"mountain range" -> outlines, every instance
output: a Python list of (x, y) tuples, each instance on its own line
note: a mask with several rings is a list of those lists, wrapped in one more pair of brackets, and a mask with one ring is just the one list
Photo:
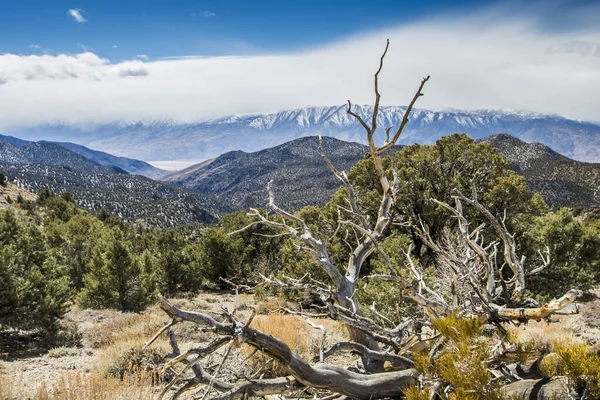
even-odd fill
[[(116, 122), (100, 125), (46, 125), (13, 131), (16, 137), (74, 142), (115, 155), (145, 160), (204, 160), (214, 158), (229, 151), (237, 150), (252, 152), (279, 145), (298, 138), (318, 135), (329, 136), (352, 142), (365, 143), (364, 131), (358, 122), (346, 112), (346, 106), (331, 106), (327, 107), (310, 107), (267, 114), (235, 115), (197, 123), (180, 123), (168, 120), (130, 123)], [(492, 110), (463, 111), (459, 110), (435, 110), (415, 109), (398, 144), (431, 143), (445, 135), (461, 132), (477, 139), (500, 133), (507, 133), (526, 142), (539, 142), (568, 157), (579, 161), (600, 162), (600, 125), (556, 116), (527, 112)], [(383, 127), (398, 126), (406, 110), (404, 106), (381, 106), (378, 123), (381, 128), (375, 136), (379, 142), (383, 141)], [(361, 116), (369, 115), (373, 107), (356, 105), (353, 110)]]
[(94, 212), (103, 208), (113, 214), (142, 226), (165, 228), (192, 223), (214, 223), (222, 214), (233, 210), (226, 201), (169, 183), (155, 180), (136, 174), (141, 172), (158, 177), (165, 172), (141, 161), (117, 157), (69, 143), (39, 142), (29, 142), (14, 137), (0, 136), (0, 170), (4, 172), (9, 180), (36, 194), (45, 185), (58, 194), (68, 191), (74, 194), (80, 206)]
[(83, 146), (66, 142), (52, 142), (46, 141), (32, 142), (9, 136), (0, 135), (0, 162), (24, 164), (65, 165), (82, 172), (117, 173), (127, 173), (140, 175), (155, 179), (168, 173), (143, 161), (122, 157), (118, 157), (104, 152), (92, 150)]
[[(14, 137), (0, 136), (0, 168), (11, 181), (33, 192), (47, 186), (57, 193), (71, 191), (78, 199), (80, 205), (94, 212), (102, 208), (127, 220), (147, 226), (165, 228), (195, 222), (209, 223), (215, 221), (223, 214), (231, 211), (266, 206), (266, 183), (272, 179), (278, 204), (290, 210), (297, 210), (306, 205), (324, 205), (340, 185), (325, 165), (318, 150), (318, 138), (314, 136), (301, 138), (255, 152), (232, 151), (182, 170), (165, 175), (141, 161), (121, 158), (68, 143), (43, 142), (29, 142)], [(551, 207), (581, 205), (588, 207), (600, 207), (600, 164), (581, 162), (570, 159), (539, 143), (530, 144), (506, 134), (499, 134), (482, 139), (508, 158), (512, 169), (526, 178), (532, 191), (539, 192)], [(323, 136), (324, 151), (338, 169), (348, 171), (368, 150), (366, 145)], [(133, 173), (141, 170), (159, 173), (163, 182)]]
[[(318, 137), (307, 137), (288, 142), (282, 145), (252, 153), (237, 151), (226, 153), (218, 157), (165, 176), (163, 179), (180, 184), (203, 193), (214, 195), (232, 202), (235, 208), (261, 207), (266, 204), (266, 185), (271, 178), (278, 205), (295, 211), (305, 205), (324, 205), (340, 185), (323, 161), (318, 151)], [(600, 164), (579, 162), (562, 156), (543, 144), (530, 144), (506, 134), (499, 134), (480, 140), (488, 143), (509, 160), (510, 168), (527, 179), (530, 189), (541, 194), (551, 207), (580, 205), (588, 207), (600, 207)], [(328, 157), (339, 170), (348, 170), (369, 151), (366, 145), (351, 143), (323, 136), (323, 147)]]

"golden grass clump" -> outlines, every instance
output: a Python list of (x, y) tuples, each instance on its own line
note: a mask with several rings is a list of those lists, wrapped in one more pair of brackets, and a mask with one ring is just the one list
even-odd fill
[[(273, 313), (265, 315), (257, 315), (253, 320), (251, 326), (256, 329), (273, 336), (285, 342), (292, 350), (307, 360), (310, 355), (310, 336), (312, 328), (300, 317), (292, 315), (285, 315), (277, 313)], [(283, 376), (288, 374), (287, 369), (275, 361), (268, 361), (271, 359), (259, 351), (247, 361), (251, 368), (256, 369), (260, 368), (267, 363), (270, 363), (263, 368), (263, 372), (272, 376)], [(244, 346), (243, 354), (247, 357), (255, 350), (248, 346)]]
[(35, 395), (34, 400), (78, 400), (82, 399), (93, 400), (105, 400), (154, 399), (158, 397), (153, 386), (154, 376), (148, 372), (138, 372), (120, 379), (112, 377), (107, 377), (100, 373), (84, 374), (71, 372), (62, 375), (54, 385), (50, 387), (44, 382)]
[[(310, 318), (313, 323), (324, 328), (326, 332), (326, 340), (323, 344), (323, 331), (312, 327), (300, 316), (272, 313), (265, 315), (257, 315), (253, 320), (251, 326), (256, 329), (280, 339), (289, 346), (291, 350), (309, 362), (314, 355), (318, 354), (321, 344), (326, 349), (338, 341), (348, 340), (348, 334), (344, 326), (337, 321), (323, 318)], [(287, 369), (259, 351), (246, 361), (253, 370), (261, 369), (266, 375), (273, 376), (283, 376), (289, 373)], [(249, 357), (254, 350), (249, 346), (244, 346), (241, 353), (245, 357)]]
[(165, 319), (165, 315), (157, 311), (140, 314), (130, 313), (117, 313), (107, 322), (86, 330), (84, 334), (84, 338), (92, 348), (102, 348), (123, 340), (140, 340), (145, 341), (151, 337), (164, 325)]
[[(482, 336), (482, 326), (477, 321), (463, 318), (457, 318), (454, 314), (448, 317), (432, 320), (432, 327), (443, 336), (447, 341), (437, 358), (432, 362), (427, 351), (413, 352), (416, 367), (422, 374), (441, 378), (452, 386), (452, 391), (445, 395), (444, 399), (451, 400), (468, 399), (477, 400), (499, 400), (503, 398), (499, 385), (493, 381), (492, 377), (487, 368), (487, 361), (489, 357), (489, 344), (487, 339)], [(417, 388), (407, 388), (406, 397), (413, 400), (420, 400), (429, 391)]]
[(404, 391), (404, 400), (430, 400), (431, 396), (431, 392), (428, 389), (415, 387), (416, 386), (411, 386)]

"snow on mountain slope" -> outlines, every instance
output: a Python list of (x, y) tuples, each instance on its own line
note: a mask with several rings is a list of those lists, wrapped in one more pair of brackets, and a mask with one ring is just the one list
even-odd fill
[[(250, 114), (229, 116), (204, 122), (183, 124), (168, 120), (132, 123), (118, 122), (92, 127), (82, 127), (61, 125), (30, 128), (13, 133), (20, 137), (36, 139), (45, 133), (65, 137), (65, 139), (116, 155), (146, 160), (162, 160), (209, 159), (234, 149), (250, 152), (278, 145), (301, 137), (317, 135), (331, 136), (342, 140), (365, 143), (364, 131), (358, 122), (346, 113), (346, 106), (331, 106), (327, 107), (309, 107), (269, 114)], [(507, 110), (424, 110), (416, 109), (413, 113), (399, 144), (432, 143), (442, 136), (462, 131), (477, 139), (499, 133), (506, 133), (528, 142), (539, 142), (568, 157), (581, 161), (600, 162), (600, 125), (549, 115)], [(383, 141), (384, 127), (399, 125), (406, 109), (402, 106), (385, 106), (380, 108), (378, 140)], [(354, 111), (364, 116), (370, 114), (372, 106), (355, 106)]]

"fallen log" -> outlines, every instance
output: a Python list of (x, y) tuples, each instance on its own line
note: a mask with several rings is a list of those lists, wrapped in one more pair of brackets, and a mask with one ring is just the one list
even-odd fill
[(567, 378), (563, 377), (556, 377), (552, 378), (547, 378), (536, 380), (531, 379), (527, 380), (522, 380), (508, 384), (503, 389), (505, 400), (573, 400), (578, 398), (577, 393), (570, 388)]

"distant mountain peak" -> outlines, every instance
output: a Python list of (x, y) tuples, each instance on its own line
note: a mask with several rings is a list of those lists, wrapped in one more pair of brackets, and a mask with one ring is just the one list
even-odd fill
[[(194, 123), (180, 123), (167, 119), (159, 119), (133, 123), (117, 122), (84, 129), (77, 126), (67, 127), (63, 125), (60, 129), (32, 128), (20, 136), (18, 131), (10, 134), (22, 137), (45, 134), (63, 137), (60, 141), (75, 142), (116, 155), (151, 161), (194, 160), (212, 159), (228, 151), (237, 150), (251, 152), (270, 147), (305, 136), (323, 135), (354, 142), (366, 143), (365, 131), (358, 121), (346, 112), (346, 105), (313, 106), (265, 114), (259, 113), (233, 115)], [(539, 142), (568, 157), (583, 161), (600, 161), (600, 125), (561, 117), (520, 110), (498, 110), (414, 109), (400, 140), (399, 144), (432, 143), (441, 137), (458, 132), (465, 133), (476, 139), (504, 132), (528, 142)], [(386, 105), (380, 107), (378, 118), (379, 128), (374, 137), (381, 144), (384, 139), (384, 128), (388, 126), (399, 127), (407, 106)], [(373, 106), (353, 105), (354, 112), (365, 117), (371, 114)]]

